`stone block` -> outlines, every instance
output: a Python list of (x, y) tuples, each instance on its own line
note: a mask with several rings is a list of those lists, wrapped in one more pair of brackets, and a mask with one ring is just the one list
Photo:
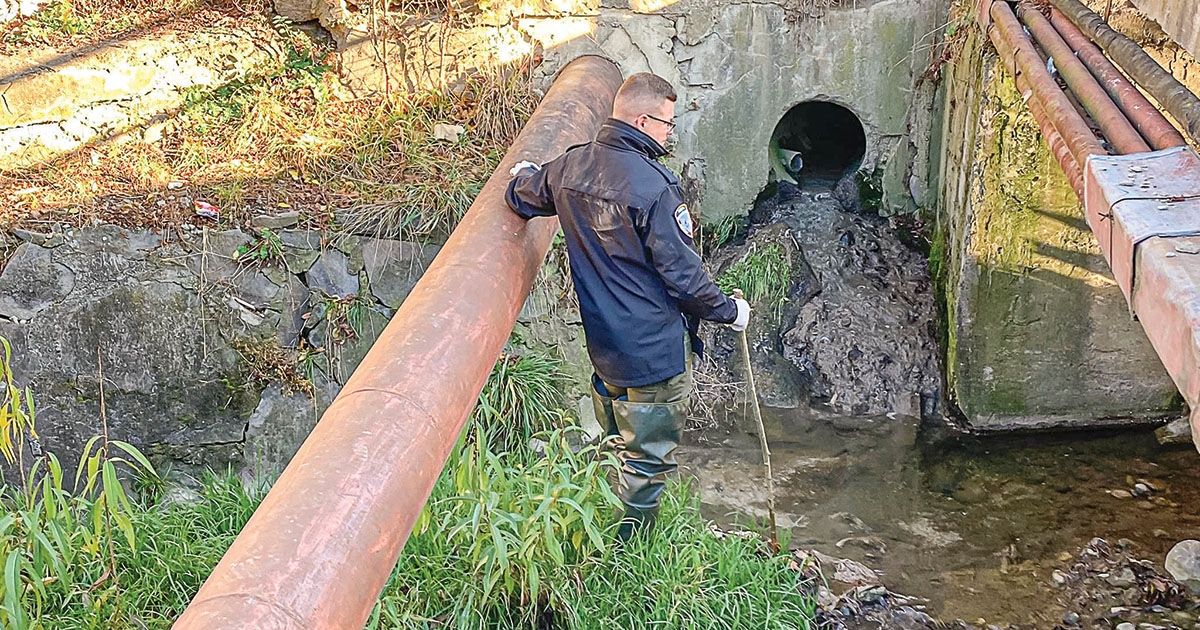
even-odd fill
[(52, 250), (28, 243), (19, 246), (0, 275), (0, 316), (16, 320), (28, 320), (67, 297), (75, 287), (75, 274), (71, 269), (52, 260)]
[(341, 388), (318, 370), (313, 375), (313, 396), (300, 392), (284, 392), (279, 384), (271, 384), (263, 391), (260, 401), (247, 420), (245, 427), (244, 462), (243, 477), (268, 482), (279, 475), (311, 431)]
[(393, 309), (398, 308), (440, 249), (436, 246), (392, 240), (367, 238), (363, 237), (362, 256), (371, 292), (380, 302)]
[(331, 297), (342, 298), (357, 295), (359, 291), (359, 280), (357, 275), (349, 272), (349, 256), (336, 249), (328, 249), (319, 253), (316, 261), (308, 270), (306, 277), (310, 288), (319, 291), (325, 295)]

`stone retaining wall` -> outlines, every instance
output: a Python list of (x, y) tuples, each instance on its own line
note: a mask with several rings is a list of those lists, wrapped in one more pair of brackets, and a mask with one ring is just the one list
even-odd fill
[[(15, 374), (35, 392), (39, 448), (51, 450), (63, 461), (72, 462), (88, 438), (101, 432), (100, 373), (103, 369), (107, 422), (111, 437), (129, 441), (183, 473), (230, 466), (254, 475), (274, 476), (287, 463), (438, 250), (435, 246), (283, 228), (267, 233), (276, 248), (266, 261), (237, 260), (239, 247), (260, 244), (265, 236), (236, 230), (191, 230), (167, 235), (108, 226), (43, 235), (27, 233), (0, 275), (0, 333), (12, 342)], [(313, 387), (307, 394), (298, 382), (307, 378)]]

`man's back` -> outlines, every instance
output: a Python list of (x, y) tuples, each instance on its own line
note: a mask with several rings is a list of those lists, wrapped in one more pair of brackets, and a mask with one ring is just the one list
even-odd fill
[(623, 121), (608, 120), (594, 142), (574, 148), (527, 179), (515, 181), (508, 202), (522, 216), (558, 214), (563, 229), (590, 354), (598, 375), (606, 382), (622, 386), (637, 386), (664, 380), (683, 372), (686, 364), (682, 311), (700, 318), (731, 322), (737, 314), (736, 306), (716, 288), (701, 267), (691, 241), (691, 220), (676, 177), (652, 160), (664, 152), (658, 144)]

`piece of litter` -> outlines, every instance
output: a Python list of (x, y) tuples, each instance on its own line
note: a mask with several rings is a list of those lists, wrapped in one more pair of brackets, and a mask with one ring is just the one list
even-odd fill
[(461, 126), (442, 123), (435, 123), (434, 128), (434, 136), (437, 141), (457, 142), (461, 136), (465, 133), (465, 128)]
[(206, 202), (197, 200), (193, 202), (197, 217), (198, 216), (215, 221), (219, 220), (220, 210), (215, 206)]
[(1177, 252), (1185, 254), (1200, 254), (1200, 244), (1185, 242), (1176, 244), (1174, 249)]
[(184, 186), (184, 182), (180, 181), (172, 181), (167, 184), (167, 190), (176, 190), (181, 188)]

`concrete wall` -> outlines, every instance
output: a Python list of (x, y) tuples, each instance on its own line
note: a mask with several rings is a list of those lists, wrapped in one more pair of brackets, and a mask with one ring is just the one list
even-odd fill
[(26, 167), (89, 142), (108, 138), (149, 123), (139, 134), (148, 142), (156, 141), (172, 112), (181, 106), (189, 90), (214, 88), (273, 61), (275, 54), (269, 51), (275, 35), (270, 32), (234, 34), (213, 29), (115, 41), (68, 52), (32, 46), (21, 54), (0, 58), (0, 170)]
[(1200, 0), (1132, 0), (1133, 4), (1150, 18), (1157, 22), (1159, 26), (1179, 44), (1193, 55), (1200, 53)]
[(519, 17), (518, 27), (546, 49), (540, 71), (547, 79), (570, 60), (582, 54), (601, 54), (617, 61), (625, 74), (650, 70), (670, 79), (679, 89), (677, 142), (670, 163), (698, 196), (701, 213), (706, 222), (747, 211), (768, 180), (768, 143), (777, 122), (795, 104), (812, 99), (833, 101), (854, 111), (864, 123), (868, 144), (863, 169), (882, 169), (886, 190), (885, 204), (890, 212), (914, 211), (926, 183), (933, 86), (915, 87), (916, 79), (928, 66), (945, 3), (938, 0), (828, 1), (820, 3), (746, 2), (723, 0), (687, 0), (658, 6), (607, 0), (602, 5), (553, 7), (557, 15)]
[(1101, 424), (1160, 417), (1171, 412), (1176, 391), (1138, 323), (1134, 321), (1087, 226), (1079, 202), (1045, 144), (1010, 77), (974, 34), (947, 74), (938, 168), (938, 249), (943, 262), (939, 280), (947, 311), (947, 371), (952, 397), (973, 426), (990, 429)]

